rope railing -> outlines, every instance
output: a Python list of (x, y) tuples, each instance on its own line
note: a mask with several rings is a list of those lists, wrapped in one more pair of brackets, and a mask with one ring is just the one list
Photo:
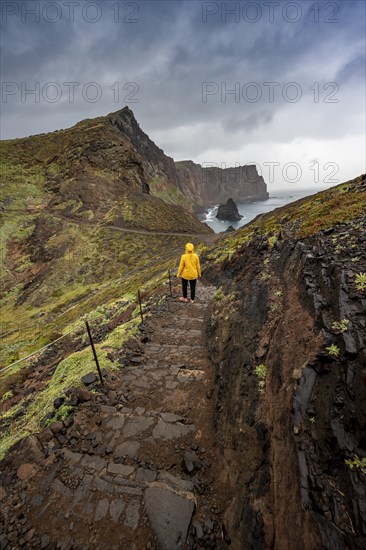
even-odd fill
[(28, 359), (50, 347), (55, 343), (64, 338), (70, 334), (75, 331), (81, 326), (83, 325), (80, 324), (75, 327), (63, 335), (39, 349), (20, 359), (1, 369), (0, 370), (0, 374), (5, 371), (11, 368), (17, 364)]
[[(21, 428), (16, 431), (16, 433), (8, 432), (4, 439), (0, 438), (0, 457), (2, 457), (8, 448), (25, 437), (34, 433), (40, 429), (37, 422), (33, 425), (32, 420), (24, 418)], [(80, 329), (84, 325), (81, 323), (78, 324), (61, 336), (37, 350), (1, 369), (0, 370), (0, 376), (5, 372), (24, 361), (33, 357), (49, 348), (59, 341)], [(155, 289), (162, 287), (161, 281), (165, 280), (169, 287), (169, 293), (172, 297), (172, 290), (171, 269), (167, 269), (159, 279), (150, 282), (147, 287), (151, 286)], [(92, 349), (98, 372), (101, 384), (103, 386), (103, 379), (90, 328), (87, 319), (84, 319), (85, 325), (89, 338), (89, 342)], [(138, 305), (142, 323), (144, 322), (144, 311), (141, 297), (140, 288), (136, 294), (136, 302)], [(128, 307), (132, 306), (134, 302), (131, 302)], [(149, 289), (144, 286), (146, 292)], [(18, 429), (21, 426), (17, 425)]]

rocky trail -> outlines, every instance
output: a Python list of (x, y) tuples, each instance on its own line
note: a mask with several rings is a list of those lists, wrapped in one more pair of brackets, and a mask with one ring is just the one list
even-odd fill
[(103, 389), (91, 374), (84, 381), (89, 388), (77, 388), (69, 397), (79, 403), (74, 413), (63, 421), (55, 422), (40, 433), (22, 441), (3, 463), (1, 494), (2, 505), (0, 519), (0, 548), (82, 549), (171, 550), (178, 549), (227, 548), (230, 541), (223, 523), (223, 515), (231, 497), (229, 489), (222, 478), (219, 453), (213, 438), (213, 422), (215, 395), (214, 370), (209, 360), (206, 332), (210, 304), (215, 288), (198, 284), (196, 304), (180, 304), (177, 294), (166, 301), (141, 327), (141, 343), (119, 358), (121, 368), (107, 373)]

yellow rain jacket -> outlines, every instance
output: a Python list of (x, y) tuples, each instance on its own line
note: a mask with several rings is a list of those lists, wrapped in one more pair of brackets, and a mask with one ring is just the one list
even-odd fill
[(191, 280), (196, 279), (201, 276), (201, 270), (200, 263), (198, 255), (194, 251), (194, 245), (190, 243), (186, 243), (186, 252), (181, 257), (180, 263), (177, 275), (177, 277), (182, 277), (187, 280)]

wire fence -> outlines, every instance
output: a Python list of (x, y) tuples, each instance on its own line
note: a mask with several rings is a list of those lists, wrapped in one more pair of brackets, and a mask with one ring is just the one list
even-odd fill
[[(17, 365), (41, 353), (47, 349), (53, 346), (54, 344), (68, 336), (82, 327), (84, 326), (81, 322), (70, 330), (53, 341), (23, 357), (0, 369), (0, 376), (5, 372)], [(170, 294), (172, 294), (171, 274), (171, 270), (169, 268), (164, 274), (157, 282), (157, 283), (163, 280), (168, 276), (168, 279)], [(142, 322), (144, 321), (141, 294), (140, 290), (138, 290), (136, 296), (137, 296), (136, 303), (138, 303), (139, 307), (140, 314)], [(87, 321), (85, 321), (88, 334), (90, 339), (90, 343), (93, 349), (93, 341), (89, 330)], [(130, 304), (133, 305), (133, 302)]]
[[(0, 370), (0, 377), (7, 371), (24, 362), (35, 357), (54, 345), (58, 342), (74, 333), (84, 326), (89, 337), (89, 341), (97, 368), (101, 384), (103, 385), (103, 379), (89, 324), (87, 319), (84, 319), (85, 327), (81, 321), (67, 332), (44, 346), (13, 362)], [(16, 420), (14, 428), (21, 428), (14, 433), (10, 427), (13, 421), (9, 419), (11, 423), (6, 431), (1, 434), (0, 445), (0, 460), (11, 446), (12, 446), (25, 437), (39, 431), (40, 426), (34, 418), (31, 419), (24, 417), (25, 423), (20, 422), (20, 426)], [(165, 280), (169, 287), (170, 296), (172, 293), (171, 269), (167, 269), (161, 278), (155, 281), (155, 288), (159, 288), (161, 281)], [(136, 301), (130, 303), (128, 307), (138, 304), (141, 321), (144, 322), (144, 309), (142, 304), (141, 293), (139, 289), (136, 294)], [(2, 404), (0, 399), (0, 409)], [(115, 327), (111, 329), (113, 331)], [(66, 358), (62, 358), (61, 361)]]
[(80, 327), (83, 325), (81, 324), (80, 324), (75, 327), (63, 335), (44, 346), (24, 357), (10, 364), (5, 367), (0, 369), (0, 374), (5, 371), (22, 362), (40, 353), (46, 349), (50, 347), (57, 342), (61, 340), (70, 334), (74, 332)]

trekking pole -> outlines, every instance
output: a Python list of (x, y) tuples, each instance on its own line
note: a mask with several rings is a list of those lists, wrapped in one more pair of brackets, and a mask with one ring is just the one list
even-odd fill
[(93, 353), (95, 362), (97, 367), (98, 372), (101, 384), (102, 385), (104, 385), (104, 381), (103, 380), (101, 371), (100, 367), (95, 348), (90, 329), (87, 319), (85, 322), (89, 338)]

